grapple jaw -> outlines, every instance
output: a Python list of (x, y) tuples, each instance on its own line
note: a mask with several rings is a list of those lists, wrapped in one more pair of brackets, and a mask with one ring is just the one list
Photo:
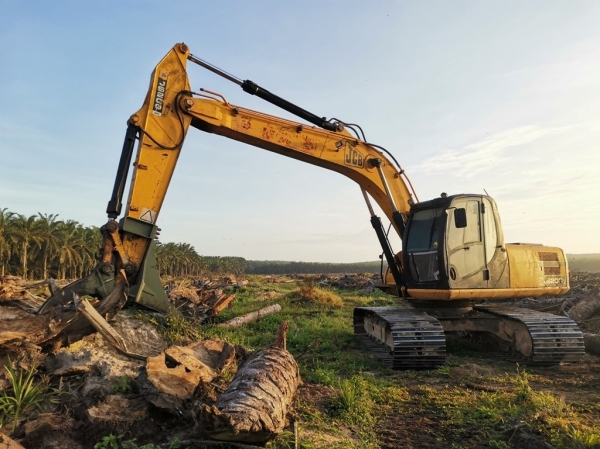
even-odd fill
[[(126, 280), (129, 285), (126, 289), (127, 297), (127, 304), (137, 303), (154, 310), (161, 312), (166, 312), (172, 307), (161, 283), (156, 260), (156, 246), (153, 240), (149, 246), (139, 272)], [(72, 302), (74, 293), (79, 297), (86, 296), (91, 296), (102, 301), (115, 290), (117, 284), (115, 280), (115, 272), (119, 274), (119, 270), (106, 270), (106, 264), (100, 264), (87, 276), (72, 283), (61, 289), (52, 278), (48, 280), (48, 285), (51, 295), (40, 308), (37, 313), (42, 314), (47, 312), (53, 307), (59, 304), (66, 304)]]
[(53, 307), (60, 304), (67, 304), (73, 300), (73, 295), (84, 296), (92, 296), (101, 299), (105, 298), (111, 292), (115, 289), (115, 278), (114, 274), (107, 275), (98, 269), (94, 269), (91, 274), (68, 285), (62, 289), (58, 287), (53, 279), (48, 279), (48, 284), (51, 294), (50, 298), (48, 298), (40, 308), (37, 313), (41, 315), (47, 312)]

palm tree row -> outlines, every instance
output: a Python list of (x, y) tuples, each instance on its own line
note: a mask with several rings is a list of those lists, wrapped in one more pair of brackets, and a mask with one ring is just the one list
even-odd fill
[(7, 208), (0, 208), (0, 275), (11, 274), (19, 275), (26, 279), (44, 279), (50, 277), (60, 279), (81, 277), (86, 274), (96, 265), (95, 254), (100, 246), (101, 235), (97, 227), (86, 227), (73, 220), (58, 220), (58, 214), (41, 214), (27, 216), (9, 211)]
[(158, 241), (157, 246), (157, 261), (160, 274), (178, 277), (185, 276), (197, 276), (207, 274), (233, 274), (238, 275), (244, 273), (246, 266), (246, 259), (239, 257), (231, 257), (201, 256), (195, 251), (194, 247), (186, 243), (170, 243), (162, 244)]
[[(74, 220), (58, 220), (58, 214), (41, 214), (26, 216), (12, 212), (5, 208), (0, 208), (0, 275), (11, 274), (20, 276), (26, 279), (46, 279), (50, 277), (57, 279), (66, 279), (81, 278), (90, 272), (97, 263), (95, 256), (101, 245), (101, 233), (97, 227), (86, 227)], [(191, 245), (184, 243), (163, 243), (157, 242), (157, 259), (161, 275), (182, 276), (195, 276), (209, 273), (216, 274), (242, 274), (246, 266), (245, 259), (237, 257), (212, 257), (200, 256)]]

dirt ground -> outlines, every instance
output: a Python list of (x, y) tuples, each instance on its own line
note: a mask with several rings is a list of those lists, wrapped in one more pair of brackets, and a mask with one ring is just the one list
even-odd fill
[[(140, 400), (143, 391), (117, 392), (118, 387), (108, 385), (109, 391), (101, 388), (82, 398), (77, 394), (62, 400), (58, 412), (40, 417), (25, 425), (21, 441), (27, 449), (72, 448), (90, 449), (108, 435), (124, 435), (123, 441), (152, 442), (159, 447), (168, 448), (173, 440), (191, 443), (188, 447), (209, 447), (198, 442), (203, 439), (201, 431), (190, 416), (176, 417)], [(464, 389), (477, 392), (503, 387), (489, 382), (480, 385), (466, 380), (465, 373), (458, 368), (450, 376), (434, 373), (396, 373), (387, 378), (407, 389), (409, 400), (396, 409), (387, 409), (379, 416), (375, 429), (381, 448), (430, 449), (451, 446), (470, 448), (481, 447), (481, 436), (476, 425), (471, 428), (455, 428), (444, 424), (445, 412), (426, 399), (421, 389), (424, 384), (435, 390)], [(531, 382), (532, 388), (564, 397), (572, 405), (592, 416), (600, 417), (600, 357), (587, 356), (580, 363), (552, 368), (529, 368), (528, 372), (536, 379)], [(297, 399), (311, 403), (325, 413), (335, 393), (332, 388), (317, 384), (305, 383), (298, 392)], [(524, 429), (520, 431), (516, 422), (506, 422), (505, 426), (511, 437), (510, 447), (531, 449), (553, 447), (543, 443), (541, 438)], [(515, 371), (511, 364), (480, 358), (474, 354), (455, 358), (453, 363), (479, 367), (484, 370)], [(105, 419), (92, 419), (89, 409), (112, 394), (116, 397), (124, 396), (126, 400), (107, 407)], [(85, 380), (76, 377), (63, 381), (70, 384), (66, 390), (77, 391), (85, 387)], [(300, 418), (299, 441), (305, 441), (309, 434), (305, 434)], [(361, 447), (358, 441), (352, 445), (327, 445), (321, 447)], [(124, 415), (115, 412), (115, 407), (120, 408)]]
[[(25, 367), (36, 359), (42, 361), (37, 374), (40, 379), (49, 383), (55, 392), (41, 409), (33, 411), (20, 424), (12, 436), (27, 449), (73, 448), (88, 449), (137, 449), (223, 447), (237, 447), (208, 442), (193, 413), (200, 403), (209, 403), (225, 390), (227, 382), (219, 379), (196, 390), (191, 398), (166, 407), (161, 402), (149, 398), (157, 394), (149, 385), (143, 361), (130, 359), (118, 353), (96, 333), (67, 348), (58, 349), (46, 357), (25, 345), (14, 344), (7, 353), (21, 355), (20, 363)], [(297, 420), (299, 447), (308, 449), (313, 447), (450, 448), (504, 447), (537, 449), (553, 447), (528, 424), (516, 420), (503, 418), (497, 422), (494, 435), (487, 435), (476, 419), (452, 423), (448, 409), (452, 404), (432, 400), (460, 392), (464, 395), (497, 394), (507, 390), (507, 378), (518, 375), (519, 369), (512, 363), (501, 361), (489, 354), (481, 354), (459, 340), (449, 343), (448, 365), (442, 369), (425, 371), (385, 372), (361, 373), (401, 389), (403, 396), (396, 401), (382, 400), (377, 407), (373, 432), (376, 436), (376, 444), (364, 442), (352, 426), (341, 422), (336, 432), (316, 437), (312, 428), (299, 412), (308, 405), (324, 416), (330, 414), (330, 406), (337, 393), (334, 387), (305, 381), (297, 393), (295, 410), (290, 414), (290, 422)], [(564, 400), (583, 420), (600, 429), (600, 358), (587, 353), (580, 362), (552, 367), (526, 367), (529, 387), (539, 393), (547, 392)], [(564, 302), (575, 303), (578, 298), (598, 292), (598, 275), (574, 275), (572, 292), (560, 302), (556, 300), (556, 308), (564, 308)], [(152, 329), (151, 323), (136, 324), (136, 332), (143, 332), (148, 351), (160, 352), (167, 345)], [(340, 282), (355, 290), (369, 288), (368, 279), (354, 283), (328, 279), (328, 283)], [(582, 328), (595, 330), (597, 317), (583, 323)], [(294, 447), (288, 443), (271, 444), (272, 448)], [(277, 280), (270, 279), (266, 290), (277, 287)], [(12, 428), (6, 424), (0, 431), (9, 434)], [(356, 349), (363, 357), (368, 355), (366, 350)], [(0, 389), (8, 391), (6, 378)], [(563, 447), (595, 447), (593, 441), (589, 445)], [(127, 335), (127, 325), (123, 326), (121, 332)], [(6, 357), (0, 363), (6, 365)]]
[[(382, 448), (430, 449), (450, 446), (474, 448), (491, 446), (481, 446), (482, 436), (475, 424), (470, 428), (454, 428), (440, 423), (444, 420), (445, 412), (422, 399), (423, 394), (420, 389), (424, 381), (418, 377), (405, 382), (410, 395), (409, 403), (395, 413), (391, 411), (378, 423), (377, 428)], [(535, 380), (531, 381), (531, 387), (537, 391), (548, 392), (556, 396), (563, 397), (569, 403), (598, 423), (600, 419), (600, 405), (599, 401), (600, 383), (600, 357), (587, 355), (580, 363), (549, 368), (526, 368)], [(426, 384), (436, 390), (459, 389), (470, 390), (476, 392), (493, 390), (502, 386), (488, 381), (482, 384), (470, 382), (468, 374), (457, 368), (455, 375), (427, 377)], [(551, 448), (549, 444), (543, 442), (543, 438), (525, 428), (519, 428), (519, 423), (507, 421), (503, 425), (510, 444), (508, 447), (523, 449)], [(472, 369), (473, 365), (486, 369), (514, 371), (514, 367), (509, 364), (488, 359), (481, 359), (474, 354), (469, 357), (461, 357), (460, 361)]]

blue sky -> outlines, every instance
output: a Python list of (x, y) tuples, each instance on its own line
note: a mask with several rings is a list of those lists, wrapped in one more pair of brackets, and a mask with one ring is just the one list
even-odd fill
[[(481, 193), (485, 190), (498, 202), (507, 241), (553, 244), (571, 253), (600, 252), (600, 204), (597, 200), (600, 189), (600, 3), (595, 1), (433, 1), (223, 2), (193, 1), (0, 1), (0, 81), (3, 103), (0, 113), (0, 206), (22, 214), (51, 213), (89, 225), (103, 225), (128, 117), (142, 105), (152, 69), (177, 41), (187, 43), (192, 53), (244, 79), (249, 79), (318, 115), (361, 124), (369, 140), (389, 149), (407, 172), (421, 200), (447, 193)], [(234, 255), (255, 259), (343, 262), (374, 260), (380, 252), (359, 187), (341, 175), (219, 137), (191, 129), (159, 219), (162, 241), (189, 242), (203, 255)], [(287, 113), (244, 93), (239, 87), (189, 63), (189, 73), (194, 91), (202, 87), (220, 92), (235, 104), (286, 117)]]

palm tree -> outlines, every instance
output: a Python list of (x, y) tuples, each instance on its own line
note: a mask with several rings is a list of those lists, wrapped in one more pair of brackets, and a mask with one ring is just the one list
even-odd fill
[(39, 229), (39, 225), (36, 219), (36, 215), (33, 215), (27, 218), (24, 215), (18, 214), (14, 220), (11, 234), (13, 240), (18, 247), (20, 247), (20, 254), (22, 270), (22, 276), (26, 281), (28, 277), (28, 267), (29, 251), (32, 245), (39, 245), (41, 240)]
[(61, 222), (56, 220), (59, 214), (43, 214), (38, 212), (38, 218), (39, 233), (41, 240), (42, 272), (42, 279), (48, 279), (48, 263), (52, 256), (56, 255), (58, 252), (59, 234), (59, 227)]
[(74, 274), (74, 269), (81, 261), (81, 256), (78, 250), (81, 245), (81, 236), (79, 230), (81, 226), (79, 223), (73, 220), (68, 220), (60, 223), (58, 235), (59, 235), (58, 250), (58, 279), (65, 279), (69, 274), (73, 276)]
[(80, 248), (80, 254), (82, 261), (80, 276), (88, 274), (98, 263), (96, 255), (101, 247), (102, 237), (101, 233), (98, 227), (93, 226), (91, 227), (81, 227), (80, 232), (80, 238), (82, 245)]
[(0, 274), (5, 276), (5, 269), (8, 262), (8, 259), (11, 253), (10, 238), (11, 226), (13, 217), (15, 214), (11, 212), (6, 208), (1, 208), (0, 213)]

